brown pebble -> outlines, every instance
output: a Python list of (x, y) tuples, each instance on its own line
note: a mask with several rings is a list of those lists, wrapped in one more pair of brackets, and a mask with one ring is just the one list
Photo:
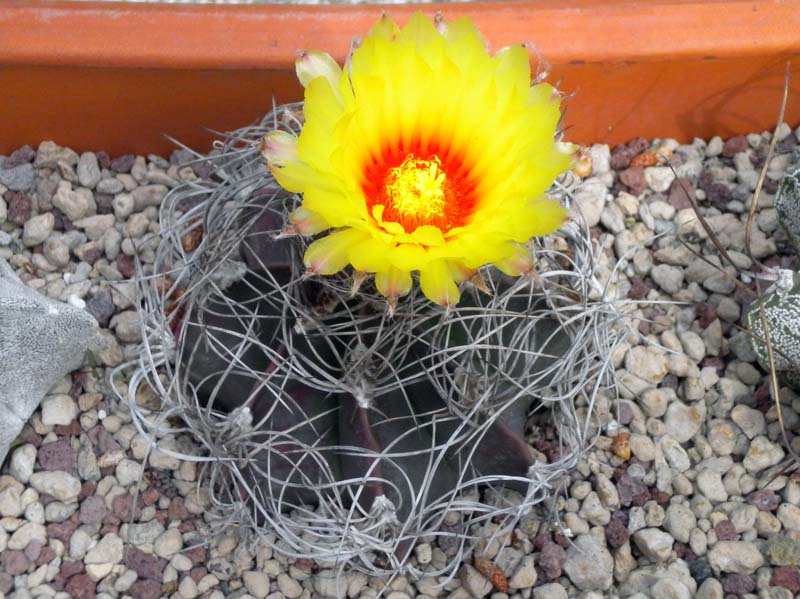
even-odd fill
[(736, 528), (731, 521), (726, 519), (718, 523), (714, 528), (717, 538), (721, 541), (731, 541), (736, 540), (737, 536)]
[(95, 599), (96, 595), (96, 584), (87, 574), (78, 574), (68, 579), (65, 586), (65, 591), (70, 594), (70, 596), (76, 599)]

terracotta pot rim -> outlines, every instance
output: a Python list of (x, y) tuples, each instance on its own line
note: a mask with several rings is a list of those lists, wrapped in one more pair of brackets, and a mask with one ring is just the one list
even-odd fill
[[(549, 63), (562, 64), (663, 60), (686, 57), (713, 58), (785, 53), (800, 47), (800, 12), (796, 2), (765, 0), (549, 0), (408, 5), (204, 5), (9, 0), (0, 11), (0, 64), (13, 65), (218, 69), (281, 68), (293, 61), (298, 49), (323, 49), (343, 60), (353, 36), (363, 34), (383, 11), (402, 22), (417, 9), (429, 14), (442, 10), (448, 19), (471, 15), (495, 48), (531, 40)], [(747, 32), (741, 32), (742, 15), (749, 15)]]

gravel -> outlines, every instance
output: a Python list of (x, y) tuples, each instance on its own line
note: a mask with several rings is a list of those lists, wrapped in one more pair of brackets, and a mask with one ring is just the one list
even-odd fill
[[(595, 413), (597, 440), (554, 502), (561, 523), (549, 523), (546, 513), (533, 513), (502, 541), (478, 545), (487, 555), (469, 554), (454, 578), (397, 576), (390, 582), (347, 571), (337, 578), (336, 566), (287, 557), (266, 542), (246, 542), (233, 533), (218, 538), (210, 533), (213, 516), (195, 464), (149, 449), (147, 440), (139, 437), (126, 404), (117, 400), (107, 374), (133, 356), (142, 331), (129, 279), (136, 255), (149, 273), (160, 202), (171, 187), (198, 174), (182, 165), (190, 156), (109, 156), (103, 152), (77, 152), (47, 141), (0, 158), (0, 251), (27, 284), (54, 299), (82, 301), (101, 325), (108, 347), (54, 387), (24, 429), (0, 474), (0, 597), (43, 597), (308, 598), (341, 595), (355, 599), (431, 597), (507, 599), (633, 597), (637, 599), (755, 597), (791, 597), (800, 592), (800, 479), (778, 470), (788, 455), (762, 370), (736, 326), (750, 299), (718, 271), (719, 255), (697, 222), (683, 189), (691, 192), (740, 271), (753, 267), (742, 249), (747, 212), (769, 133), (681, 144), (670, 140), (635, 140), (614, 148), (600, 144), (585, 149), (593, 167), (577, 188), (571, 212), (582, 215), (611, 260), (597, 272), (602, 283), (610, 279), (614, 262), (621, 260), (613, 287), (621, 297), (631, 299), (630, 314), (635, 332), (612, 358), (620, 383), (619, 398), (601, 397)], [(778, 177), (799, 160), (798, 132), (783, 127), (753, 226), (753, 256), (768, 264), (797, 268), (772, 206)], [(421, 572), (436, 572), (448, 553), (447, 537), (424, 538), (412, 551), (411, 564)], [(786, 389), (781, 394), (782, 415), (793, 450), (800, 449), (796, 436), (800, 397)], [(474, 557), (486, 558), (502, 569), (507, 587), (500, 588), (483, 574)], [(183, 433), (160, 440), (180, 453), (199, 451)], [(647, 152), (668, 157), (678, 176), (665, 165), (643, 162), (639, 155)], [(136, 401), (153, 401), (154, 395), (143, 388)], [(691, 251), (675, 239), (680, 231)]]

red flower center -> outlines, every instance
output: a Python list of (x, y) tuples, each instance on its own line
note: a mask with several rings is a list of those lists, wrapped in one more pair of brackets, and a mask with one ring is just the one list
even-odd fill
[(373, 214), (373, 208), (378, 205), (384, 206), (382, 221), (399, 223), (407, 233), (412, 233), (418, 226), (429, 225), (437, 227), (444, 233), (452, 228), (467, 225), (476, 207), (475, 186), (470, 171), (460, 156), (455, 155), (433, 143), (423, 144), (414, 142), (407, 145), (400, 143), (387, 147), (378, 155), (373, 155), (366, 163), (363, 172), (362, 188), (369, 214)]

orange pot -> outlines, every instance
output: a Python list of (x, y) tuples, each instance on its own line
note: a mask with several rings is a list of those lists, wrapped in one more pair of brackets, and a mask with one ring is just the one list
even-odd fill
[[(763, 130), (773, 126), (779, 109), (785, 63), (800, 56), (800, 2), (796, 0), (544, 0), (411, 6), (243, 6), (114, 4), (0, 0), (0, 153), (50, 138), (79, 150), (106, 150), (112, 153), (168, 152), (173, 146), (163, 133), (203, 150), (214, 136), (202, 128), (224, 131), (250, 124), (276, 103), (301, 99), (301, 89), (294, 79), (293, 63), (297, 49), (324, 49), (343, 60), (352, 37), (364, 33), (383, 10), (402, 22), (418, 8), (429, 14), (441, 9), (449, 19), (470, 14), (495, 48), (521, 41), (533, 41), (552, 66), (551, 80), (561, 80), (560, 89), (575, 94), (568, 104), (569, 141), (618, 143), (637, 135), (683, 139)], [(800, 122), (800, 71), (793, 78), (786, 120)]]

